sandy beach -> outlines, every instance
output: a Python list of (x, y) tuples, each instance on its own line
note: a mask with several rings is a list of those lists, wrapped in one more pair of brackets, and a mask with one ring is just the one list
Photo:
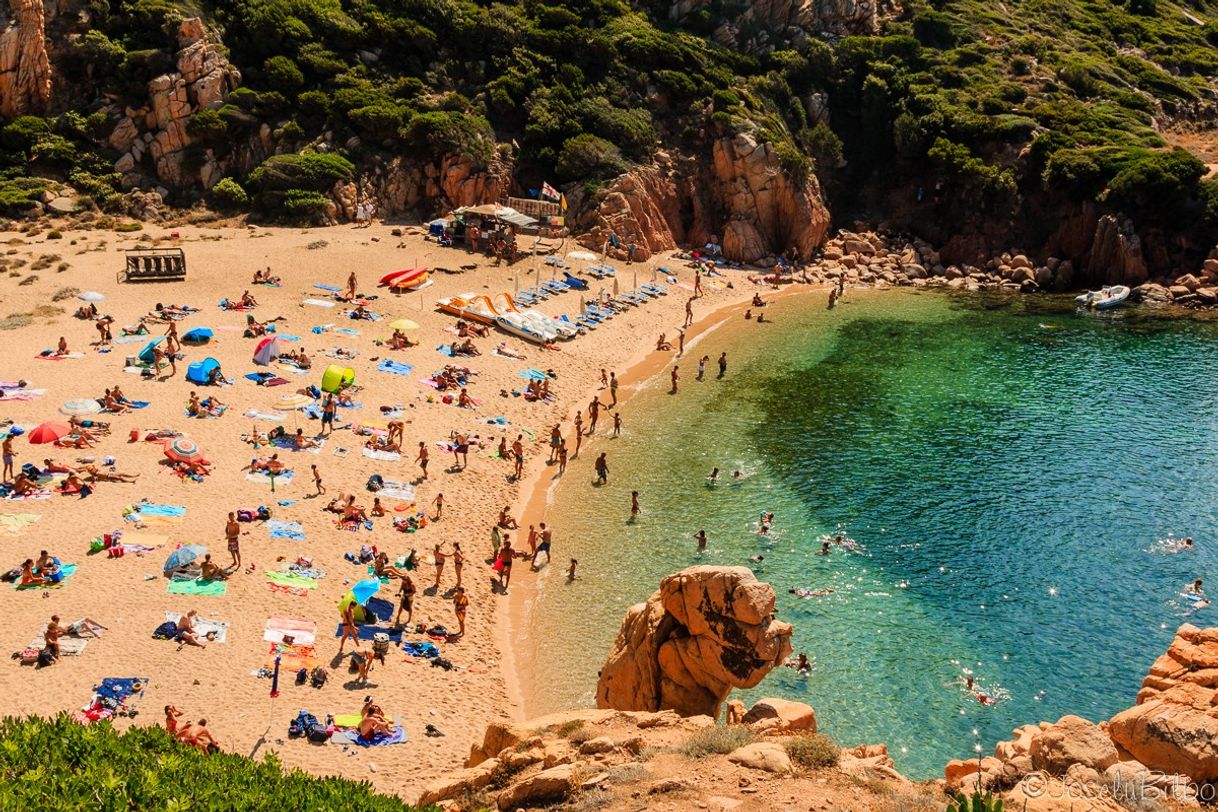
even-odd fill
[[(45, 714), (82, 708), (103, 676), (137, 676), (150, 680), (134, 724), (160, 723), (162, 705), (174, 703), (192, 720), (203, 716), (226, 750), (256, 756), (275, 751), (286, 765), (370, 780), (381, 790), (411, 797), (428, 779), (459, 766), (488, 721), (523, 716), (515, 668), (505, 664), (536, 578), (566, 574), (561, 538), (555, 538), (555, 561), (534, 575), (525, 561), (516, 566), (510, 597), (492, 592), (490, 529), (501, 507), (513, 505), (524, 526), (540, 517), (552, 471), (546, 464), (549, 428), (585, 406), (600, 386), (600, 369), (620, 372), (622, 395), (666, 366), (672, 355), (651, 352), (661, 331), (675, 340), (694, 272), (681, 262), (659, 259), (680, 277), (668, 295), (625, 313), (551, 352), (499, 333), (475, 341), (480, 357), (449, 359), (435, 348), (455, 340), (455, 318), (435, 311), (436, 299), (469, 291), (492, 294), (534, 284), (543, 259), (527, 258), (510, 267), (427, 242), (415, 228), (398, 238), (380, 223), (368, 229), (163, 228), (130, 235), (96, 231), (65, 231), (61, 239), (5, 233), (9, 261), (58, 255), (41, 271), (25, 267), (5, 281), (2, 315), (31, 314), (5, 333), (5, 379), (28, 381), (30, 400), (0, 400), (0, 416), (28, 429), (61, 416), (59, 405), (120, 385), (129, 399), (150, 404), (128, 413), (92, 416), (112, 425), (94, 450), (61, 449), (16, 438), (17, 464), (113, 457), (117, 472), (140, 475), (134, 484), (103, 482), (87, 500), (69, 496), (2, 502), (0, 513), (25, 517), (5, 529), (6, 571), (45, 549), (78, 569), (61, 589), (2, 590), (7, 651), (24, 649), (54, 613), (67, 623), (87, 616), (109, 627), (81, 653), (39, 670), (11, 661), (0, 678), (7, 714)], [(451, 561), (436, 591), (430, 552), (435, 543), (462, 544), (470, 606), (466, 637), (436, 644), (457, 669), (448, 672), (394, 648), (364, 686), (337, 659), (338, 600), (368, 573), (342, 556), (371, 544), (395, 557), (418, 550), (414, 622), (454, 628)], [(401, 460), (372, 460), (361, 453), (365, 439), (346, 428), (335, 431), (318, 451), (279, 451), (295, 477), (275, 484), (247, 480), (246, 467), (257, 452), (241, 435), (282, 425), (315, 436), (321, 421), (286, 412), (279, 422), (246, 417), (250, 410), (274, 416), (274, 402), (320, 380), (328, 349), (353, 349), (359, 408), (339, 409), (339, 424), (386, 425), (380, 406), (401, 404), (405, 433)], [(178, 328), (211, 327), (216, 336), (207, 347), (185, 347), (176, 374), (150, 380), (123, 371), (125, 358), (138, 354), (145, 340), (122, 343), (100, 354), (94, 323), (73, 318), (77, 291), (102, 292), (101, 313), (114, 316), (114, 337), (159, 303), (199, 307)], [(178, 544), (205, 544), (220, 565), (230, 562), (223, 533), (227, 512), (268, 506), (274, 520), (298, 523), (305, 539), (272, 538), (264, 522), (245, 523), (240, 541), (243, 568), (229, 577), (224, 595), (168, 595), (161, 565)], [(303, 708), (319, 716), (357, 713), (369, 693), (407, 729), (407, 744), (370, 748), (287, 740), (287, 722)], [(253, 676), (271, 654), (262, 632), (273, 615), (316, 623), (316, 658), (332, 677), (322, 689), (296, 685), (285, 671), (278, 698), (270, 699), (270, 680)], [(420, 440), (431, 449), (430, 479), (417, 484), (414, 502), (385, 500), (390, 516), (373, 519), (373, 530), (342, 531), (324, 506), (339, 491), (370, 508), (373, 495), (363, 488), (371, 474), (409, 483), (419, 474), (414, 456)], [(314, 368), (300, 376), (281, 366), (256, 367), (251, 359), (258, 339), (241, 337), (248, 313), (221, 310), (216, 303), (248, 290), (260, 303), (249, 314), (260, 322), (282, 315), (276, 325), (283, 350), (306, 349)], [(186, 282), (118, 284), (123, 251), (152, 240), (185, 249), (189, 273)], [(161, 443), (128, 440), (158, 429), (176, 429), (195, 441), (214, 467), (202, 483), (175, 476), (165, 464)], [(167, 613), (190, 611), (227, 624), (227, 641), (197, 649), (151, 638)], [(480, 402), (471, 410), (439, 402), (439, 393), (419, 382), (448, 362), (478, 371), (469, 393)], [(433, 274), (434, 285), (399, 297), (375, 286), (379, 276), (399, 268), (474, 264), (476, 270)], [(342, 287), (353, 270), (379, 322), (344, 319), (346, 307), (305, 304), (330, 295), (317, 284)], [(748, 283), (733, 290), (706, 288), (686, 343), (755, 291)], [(264, 573), (279, 571), (303, 555), (326, 574), (300, 594), (274, 589)], [(499, 392), (524, 389), (524, 368), (553, 369), (553, 402), (531, 403)], [(197, 387), (184, 380), (187, 364), (209, 357), (217, 359), (233, 387)], [(493, 455), (500, 438), (526, 431), (526, 467), (522, 483), (512, 481), (512, 464)], [(88, 553), (90, 540), (120, 528), (125, 542), (155, 549), (114, 559)], [(418, 322), (413, 349), (389, 351), (373, 342), (389, 337), (388, 322), (403, 316)], [(455, 429), (481, 436), (462, 471), (438, 445)], [(124, 508), (140, 501), (186, 508), (183, 517), (153, 517), (142, 527), (123, 519)], [(189, 418), (184, 410), (191, 390), (218, 396), (228, 410), (217, 419)], [(408, 535), (395, 530), (390, 518), (433, 513), (436, 494), (444, 493), (444, 518)], [(577, 312), (579, 293), (567, 292), (539, 306), (550, 315)], [(268, 368), (288, 383), (263, 388), (242, 376)], [(252, 286), (253, 271), (268, 268), (283, 280), (280, 287)], [(75, 358), (38, 359), (63, 336)], [(385, 357), (414, 367), (408, 376), (376, 370)], [(589, 474), (593, 459), (586, 446), (567, 474)], [(497, 357), (490, 350), (503, 339), (525, 360)], [(310, 465), (317, 465), (328, 494), (315, 498)], [(633, 268), (618, 268), (622, 289), (633, 287)], [(396, 581), (377, 596), (394, 601)], [(638, 266), (639, 282), (651, 279), (650, 267)], [(623, 436), (629, 437), (632, 416), (625, 412)], [(427, 723), (445, 735), (424, 736)]]

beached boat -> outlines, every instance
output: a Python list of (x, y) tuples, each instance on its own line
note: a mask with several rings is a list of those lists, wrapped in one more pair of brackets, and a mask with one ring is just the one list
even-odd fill
[(392, 279), (389, 285), (391, 291), (416, 290), (426, 286), (430, 280), (430, 272), (428, 268), (419, 268), (407, 272)]
[(427, 273), (427, 268), (409, 268), (391, 272), (381, 277), (378, 284), (381, 287), (394, 285), (401, 280), (408, 279), (421, 273)]
[(436, 304), (438, 309), (448, 314), (486, 324), (494, 324), (498, 314), (491, 302), (485, 295), (476, 295), (471, 293), (439, 300)]
[(1122, 285), (1104, 287), (1099, 290), (1086, 293), (1074, 298), (1077, 306), (1095, 309), (1109, 309), (1117, 306), (1126, 301), (1130, 294), (1130, 288)]
[(497, 316), (494, 322), (500, 329), (511, 334), (532, 342), (542, 344), (550, 343), (557, 338), (557, 331), (543, 329), (533, 320), (526, 317), (520, 313), (513, 312)]

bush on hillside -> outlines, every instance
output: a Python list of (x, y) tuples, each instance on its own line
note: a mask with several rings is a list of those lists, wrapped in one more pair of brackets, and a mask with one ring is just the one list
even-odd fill
[(699, 758), (709, 755), (726, 754), (756, 741), (758, 737), (749, 727), (741, 725), (715, 725), (699, 730), (677, 748), (678, 752), (690, 758)]
[(249, 174), (249, 184), (263, 192), (283, 191), (298, 189), (320, 192), (328, 190), (338, 181), (352, 179), (355, 167), (350, 161), (336, 154), (307, 152), (298, 154), (275, 155), (269, 158)]
[(287, 809), (341, 809), (347, 812), (411, 812), (399, 798), (375, 794), (370, 784), (332, 777), (318, 778), (296, 770), (285, 772), (273, 755), (260, 762), (225, 753), (206, 755), (171, 739), (165, 731), (156, 727), (132, 727), (120, 735), (106, 722), (83, 726), (63, 714), (53, 719), (3, 720), (0, 724), (0, 772), (6, 777), (0, 784), (0, 809), (213, 809), (240, 810)]
[(808, 735), (794, 737), (786, 740), (784, 744), (787, 753), (791, 760), (800, 766), (811, 769), (821, 769), (836, 766), (839, 760), (841, 748), (828, 737), (818, 733), (813, 733)]
[(212, 199), (220, 208), (229, 209), (237, 209), (246, 207), (249, 202), (249, 196), (245, 189), (233, 178), (226, 177), (219, 180), (210, 191)]
[(628, 164), (617, 147), (605, 139), (589, 134), (581, 134), (565, 141), (557, 161), (557, 171), (560, 179), (581, 181), (610, 178), (620, 174), (628, 169)]
[(447, 154), (456, 154), (469, 157), (482, 162), (488, 161), (493, 152), (494, 136), (488, 122), (480, 116), (456, 111), (441, 110), (414, 115), (401, 131), (402, 137), (415, 146), (426, 151), (434, 158)]

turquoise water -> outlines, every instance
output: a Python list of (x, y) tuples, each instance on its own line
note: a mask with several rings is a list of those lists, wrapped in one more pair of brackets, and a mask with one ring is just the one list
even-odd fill
[[(778, 616), (795, 626), (795, 650), (807, 652), (815, 667), (805, 676), (779, 668), (744, 699), (774, 694), (814, 705), (822, 730), (844, 743), (886, 742), (899, 768), (914, 777), (933, 777), (948, 759), (990, 750), (1017, 725), (1072, 713), (1098, 720), (1132, 704), (1143, 675), (1185, 619), (1206, 626), (1218, 609), (1198, 609), (1179, 593), (1195, 577), (1209, 578), (1216, 559), (1213, 497), (1218, 479), (1218, 324), (1157, 318), (1137, 309), (1101, 316), (1074, 313), (1068, 301), (1037, 297), (987, 298), (891, 291), (849, 294), (845, 305), (826, 313), (822, 298), (793, 298), (771, 305), (773, 325), (737, 321), (686, 351), (682, 393), (669, 397), (665, 374), (624, 407), (627, 437), (587, 445), (554, 493), (555, 568), (542, 574), (523, 649), (534, 680), (530, 710), (541, 712), (593, 703), (595, 680), (626, 607), (650, 595), (663, 575), (697, 563), (749, 565), (778, 591)], [(726, 349), (733, 364), (726, 381), (692, 381), (697, 357)], [(607, 487), (591, 487), (591, 460), (604, 449), (613, 472)], [(998, 703), (983, 707), (959, 684), (967, 668)], [(1199, 550), (1172, 555), (1155, 545), (1171, 535), (1196, 537)], [(823, 535), (839, 533), (854, 543), (817, 556)], [(759, 510), (776, 513), (768, 538), (755, 532)], [(561, 571), (570, 557), (579, 558), (581, 578), (567, 585)], [(628, 524), (631, 489), (640, 490), (643, 515)], [(804, 600), (787, 592), (797, 587), (834, 591)], [(710, 547), (698, 556), (692, 534), (705, 527)], [(716, 465), (724, 472), (719, 485), (707, 486), (704, 476)]]

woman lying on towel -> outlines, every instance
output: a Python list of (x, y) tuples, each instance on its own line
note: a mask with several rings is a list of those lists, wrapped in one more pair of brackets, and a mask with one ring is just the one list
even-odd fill
[(264, 459), (254, 458), (251, 462), (249, 467), (251, 472), (262, 472), (270, 474), (279, 474), (283, 472), (286, 466), (278, 458), (278, 453), (273, 453), (270, 458)]
[(48, 473), (58, 473), (69, 474), (84, 470), (81, 468), (75, 468), (48, 458), (44, 460), (44, 471)]
[(87, 439), (92, 440), (96, 439), (93, 434), (110, 434), (110, 423), (88, 419), (83, 419), (78, 416), (72, 416), (69, 420), (69, 424)]
[(139, 473), (134, 475), (121, 473), (116, 471), (104, 471), (100, 469), (95, 465), (86, 465), (86, 480), (90, 482), (110, 482), (133, 483), (139, 477)]
[(368, 697), (361, 711), (361, 721), (359, 727), (360, 736), (369, 740), (379, 733), (388, 735), (392, 732), (390, 725), (386, 718), (382, 709)]
[(489, 337), (489, 328), (485, 326), (470, 323), (460, 320), (457, 323), (457, 333), (459, 337), (466, 338), (473, 336), (484, 338)]

